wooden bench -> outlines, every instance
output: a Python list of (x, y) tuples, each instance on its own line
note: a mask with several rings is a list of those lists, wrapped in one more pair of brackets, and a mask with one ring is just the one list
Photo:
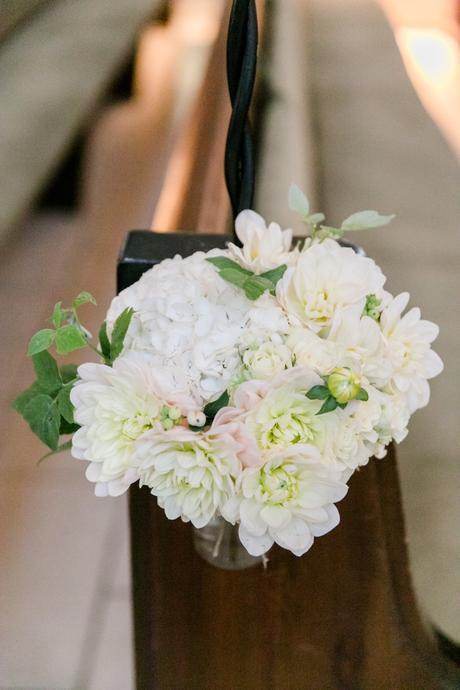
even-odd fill
[(22, 1), (1, 9), (0, 48), (0, 240), (20, 220), (49, 180), (81, 131), (87, 127), (102, 100), (132, 54), (137, 34), (144, 23), (158, 13), (164, 4), (163, 0), (40, 0)]
[[(352, 477), (348, 498), (341, 505), (341, 525), (317, 542), (311, 552), (299, 559), (280, 549), (272, 549), (268, 569), (256, 568), (239, 572), (219, 570), (204, 562), (194, 551), (191, 528), (177, 520), (169, 522), (146, 488), (130, 489), (130, 512), (137, 685), (138, 690), (172, 689), (207, 690), (429, 690), (460, 687), (460, 670), (442, 655), (429, 628), (418, 612), (411, 585), (395, 456), (392, 448), (387, 459), (370, 464)], [(225, 244), (229, 215), (222, 172), (225, 129), (229, 113), (225, 95), (223, 30), (217, 43), (194, 112), (172, 158), (174, 173), (167, 177), (163, 198), (152, 228), (172, 234), (144, 231), (131, 232), (122, 253), (118, 270), (118, 289), (128, 286), (153, 264), (176, 253), (183, 254)], [(174, 233), (179, 228), (188, 232)]]

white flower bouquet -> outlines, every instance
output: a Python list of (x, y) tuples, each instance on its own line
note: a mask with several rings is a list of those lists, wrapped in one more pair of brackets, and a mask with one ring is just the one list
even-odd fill
[[(238, 536), (248, 552), (256, 557), (266, 553), (275, 543), (299, 556), (310, 548), (314, 539), (333, 529), (340, 521), (336, 503), (345, 497), (350, 476), (372, 457), (382, 458), (390, 441), (403, 441), (411, 414), (429, 402), (429, 379), (441, 372), (443, 363), (430, 347), (438, 332), (437, 326), (420, 318), (419, 308), (404, 312), (410, 298), (406, 292), (395, 297), (384, 289), (385, 277), (374, 261), (339, 243), (345, 232), (384, 225), (392, 219), (370, 210), (352, 215), (338, 229), (325, 225), (323, 214), (311, 214), (306, 196), (294, 185), (290, 191), (290, 205), (310, 227), (310, 235), (292, 247), (292, 232), (266, 222), (254, 211), (243, 211), (236, 220), (236, 232), (242, 247), (229, 243), (227, 249), (163, 260), (113, 300), (95, 346), (80, 322), (77, 309), (94, 298), (82, 292), (68, 309), (57, 303), (51, 318), (53, 327), (38, 332), (28, 344), (38, 380), (13, 403), (52, 452), (70, 447), (73, 457), (88, 462), (86, 473), (98, 496), (118, 496), (135, 482), (148, 487), (169, 519), (180, 519), (201, 529), (218, 516), (239, 527)], [(88, 345), (97, 351), (103, 362), (60, 367), (49, 351), (50, 346), (61, 355)], [(72, 439), (60, 444), (60, 436), (73, 433)]]

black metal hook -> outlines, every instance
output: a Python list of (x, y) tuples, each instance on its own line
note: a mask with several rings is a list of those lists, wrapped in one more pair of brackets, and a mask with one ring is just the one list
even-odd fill
[(256, 6), (254, 0), (233, 0), (227, 36), (227, 78), (232, 110), (227, 137), (225, 155), (225, 177), (234, 219), (241, 210), (252, 207), (254, 191), (254, 155), (252, 137), (248, 119), (248, 113), (251, 101), (256, 71), (258, 35)]

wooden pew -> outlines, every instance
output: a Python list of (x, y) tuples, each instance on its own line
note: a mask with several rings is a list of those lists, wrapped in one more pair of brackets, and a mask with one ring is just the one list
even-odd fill
[(82, 133), (86, 132), (104, 100), (130, 60), (139, 30), (150, 19), (159, 15), (165, 5), (165, 0), (79, 0), (75, 2), (64, 0), (20, 0), (0, 9), (0, 240), (19, 223), (49, 182)]
[[(353, 476), (348, 497), (340, 504), (341, 525), (317, 541), (310, 553), (299, 559), (276, 547), (269, 553), (269, 567), (232, 572), (215, 569), (195, 554), (190, 525), (168, 521), (146, 488), (130, 490), (131, 544), (137, 685), (138, 690), (425, 690), (460, 687), (460, 671), (440, 653), (428, 626), (417, 609), (411, 585), (395, 456), (392, 448), (386, 460), (374, 461)], [(225, 31), (223, 27), (193, 114), (176, 149), (153, 226), (157, 232), (135, 231), (128, 236), (118, 266), (118, 288), (122, 289), (136, 280), (148, 267), (169, 256), (225, 245), (229, 213), (223, 177), (224, 134), (229, 113), (223, 76)]]

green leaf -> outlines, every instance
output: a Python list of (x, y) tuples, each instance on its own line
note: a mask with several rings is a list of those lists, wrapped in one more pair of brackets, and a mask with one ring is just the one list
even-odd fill
[(254, 275), (247, 279), (243, 287), (247, 298), (251, 300), (257, 300), (265, 291), (269, 291), (270, 293), (274, 294), (275, 288), (275, 284), (270, 280), (266, 278), (262, 275)]
[(327, 413), (333, 411), (337, 408), (338, 404), (334, 397), (333, 396), (329, 396), (325, 401), (320, 409), (316, 414), (319, 415)]
[(71, 423), (67, 422), (64, 418), (61, 417), (59, 430), (59, 434), (61, 435), (65, 435), (72, 434), (80, 428), (80, 425), (79, 425), (75, 423)]
[(234, 269), (239, 271), (247, 276), (254, 275), (251, 271), (242, 267), (236, 262), (227, 257), (211, 257), (206, 259), (210, 263), (217, 267), (219, 270), (226, 269)]
[(394, 214), (386, 216), (382, 215), (375, 211), (370, 210), (358, 212), (353, 214), (344, 220), (341, 225), (341, 229), (345, 231), (357, 231), (367, 229), (380, 227), (388, 224), (395, 216)]
[(55, 328), (59, 328), (61, 325), (65, 315), (63, 310), (62, 309), (62, 302), (59, 302), (55, 304), (51, 318), (51, 320)]
[(264, 278), (272, 282), (274, 288), (278, 282), (283, 276), (288, 267), (284, 264), (283, 264), (274, 269), (265, 272), (259, 275)]
[(342, 237), (345, 231), (342, 229), (335, 228), (330, 226), (321, 225), (318, 231), (315, 236), (323, 239), (329, 237), (333, 239), (338, 239)]
[(216, 415), (219, 410), (224, 407), (228, 405), (229, 399), (228, 391), (224, 391), (220, 397), (216, 400), (207, 404), (203, 410), (204, 413), (208, 419), (213, 419)]
[(364, 401), (368, 401), (369, 398), (368, 393), (365, 389), (361, 388), (360, 389), (355, 399), (357, 400)]
[(60, 372), (63, 383), (65, 384), (78, 378), (78, 369), (77, 365), (73, 364), (67, 364), (60, 367)]
[(310, 212), (310, 204), (307, 197), (300, 189), (297, 185), (291, 184), (288, 194), (288, 198), (289, 208), (299, 214), (303, 220), (307, 220)]
[(236, 286), (244, 289), (247, 280), (249, 279), (247, 275), (243, 273), (232, 268), (227, 268), (219, 271), (219, 276), (224, 280)]
[(55, 329), (42, 329), (33, 335), (29, 342), (27, 355), (31, 356), (41, 352), (48, 349), (54, 341), (55, 335)]
[(72, 447), (72, 442), (73, 441), (69, 440), (60, 445), (55, 449), (50, 451), (43, 456), (37, 461), (37, 465), (38, 465), (47, 458), (69, 449)]
[(306, 393), (306, 397), (311, 400), (324, 400), (329, 397), (329, 391), (327, 386), (321, 385), (315, 385)]
[(69, 383), (61, 388), (58, 394), (56, 399), (59, 412), (62, 417), (70, 424), (74, 424), (74, 408), (70, 400), (70, 394), (73, 387), (73, 383)]
[(62, 381), (58, 366), (55, 360), (49, 352), (45, 351), (33, 355), (32, 359), (35, 372), (37, 376), (37, 381), (44, 392), (52, 394), (61, 388), (62, 384)]
[(84, 347), (87, 346), (87, 340), (78, 326), (73, 324), (69, 324), (59, 328), (56, 332), (56, 349), (59, 354), (66, 354)]
[(95, 299), (89, 292), (83, 291), (72, 301), (72, 307), (75, 309), (84, 304), (89, 303), (95, 305), (97, 304)]
[(110, 355), (112, 362), (119, 356), (123, 349), (124, 340), (134, 313), (134, 309), (128, 306), (118, 317), (115, 322), (112, 334), (112, 340), (111, 344)]
[(58, 446), (59, 436), (60, 416), (55, 402), (49, 395), (39, 394), (30, 400), (24, 410), (23, 416), (29, 424), (33, 432), (52, 450), (56, 450)]
[(105, 320), (100, 327), (99, 334), (99, 341), (102, 354), (106, 363), (111, 363), (111, 347), (109, 338), (107, 332), (107, 324)]
[(12, 408), (22, 415), (25, 408), (30, 401), (32, 399), (38, 395), (45, 392), (36, 380), (30, 387), (18, 395), (12, 403)]

